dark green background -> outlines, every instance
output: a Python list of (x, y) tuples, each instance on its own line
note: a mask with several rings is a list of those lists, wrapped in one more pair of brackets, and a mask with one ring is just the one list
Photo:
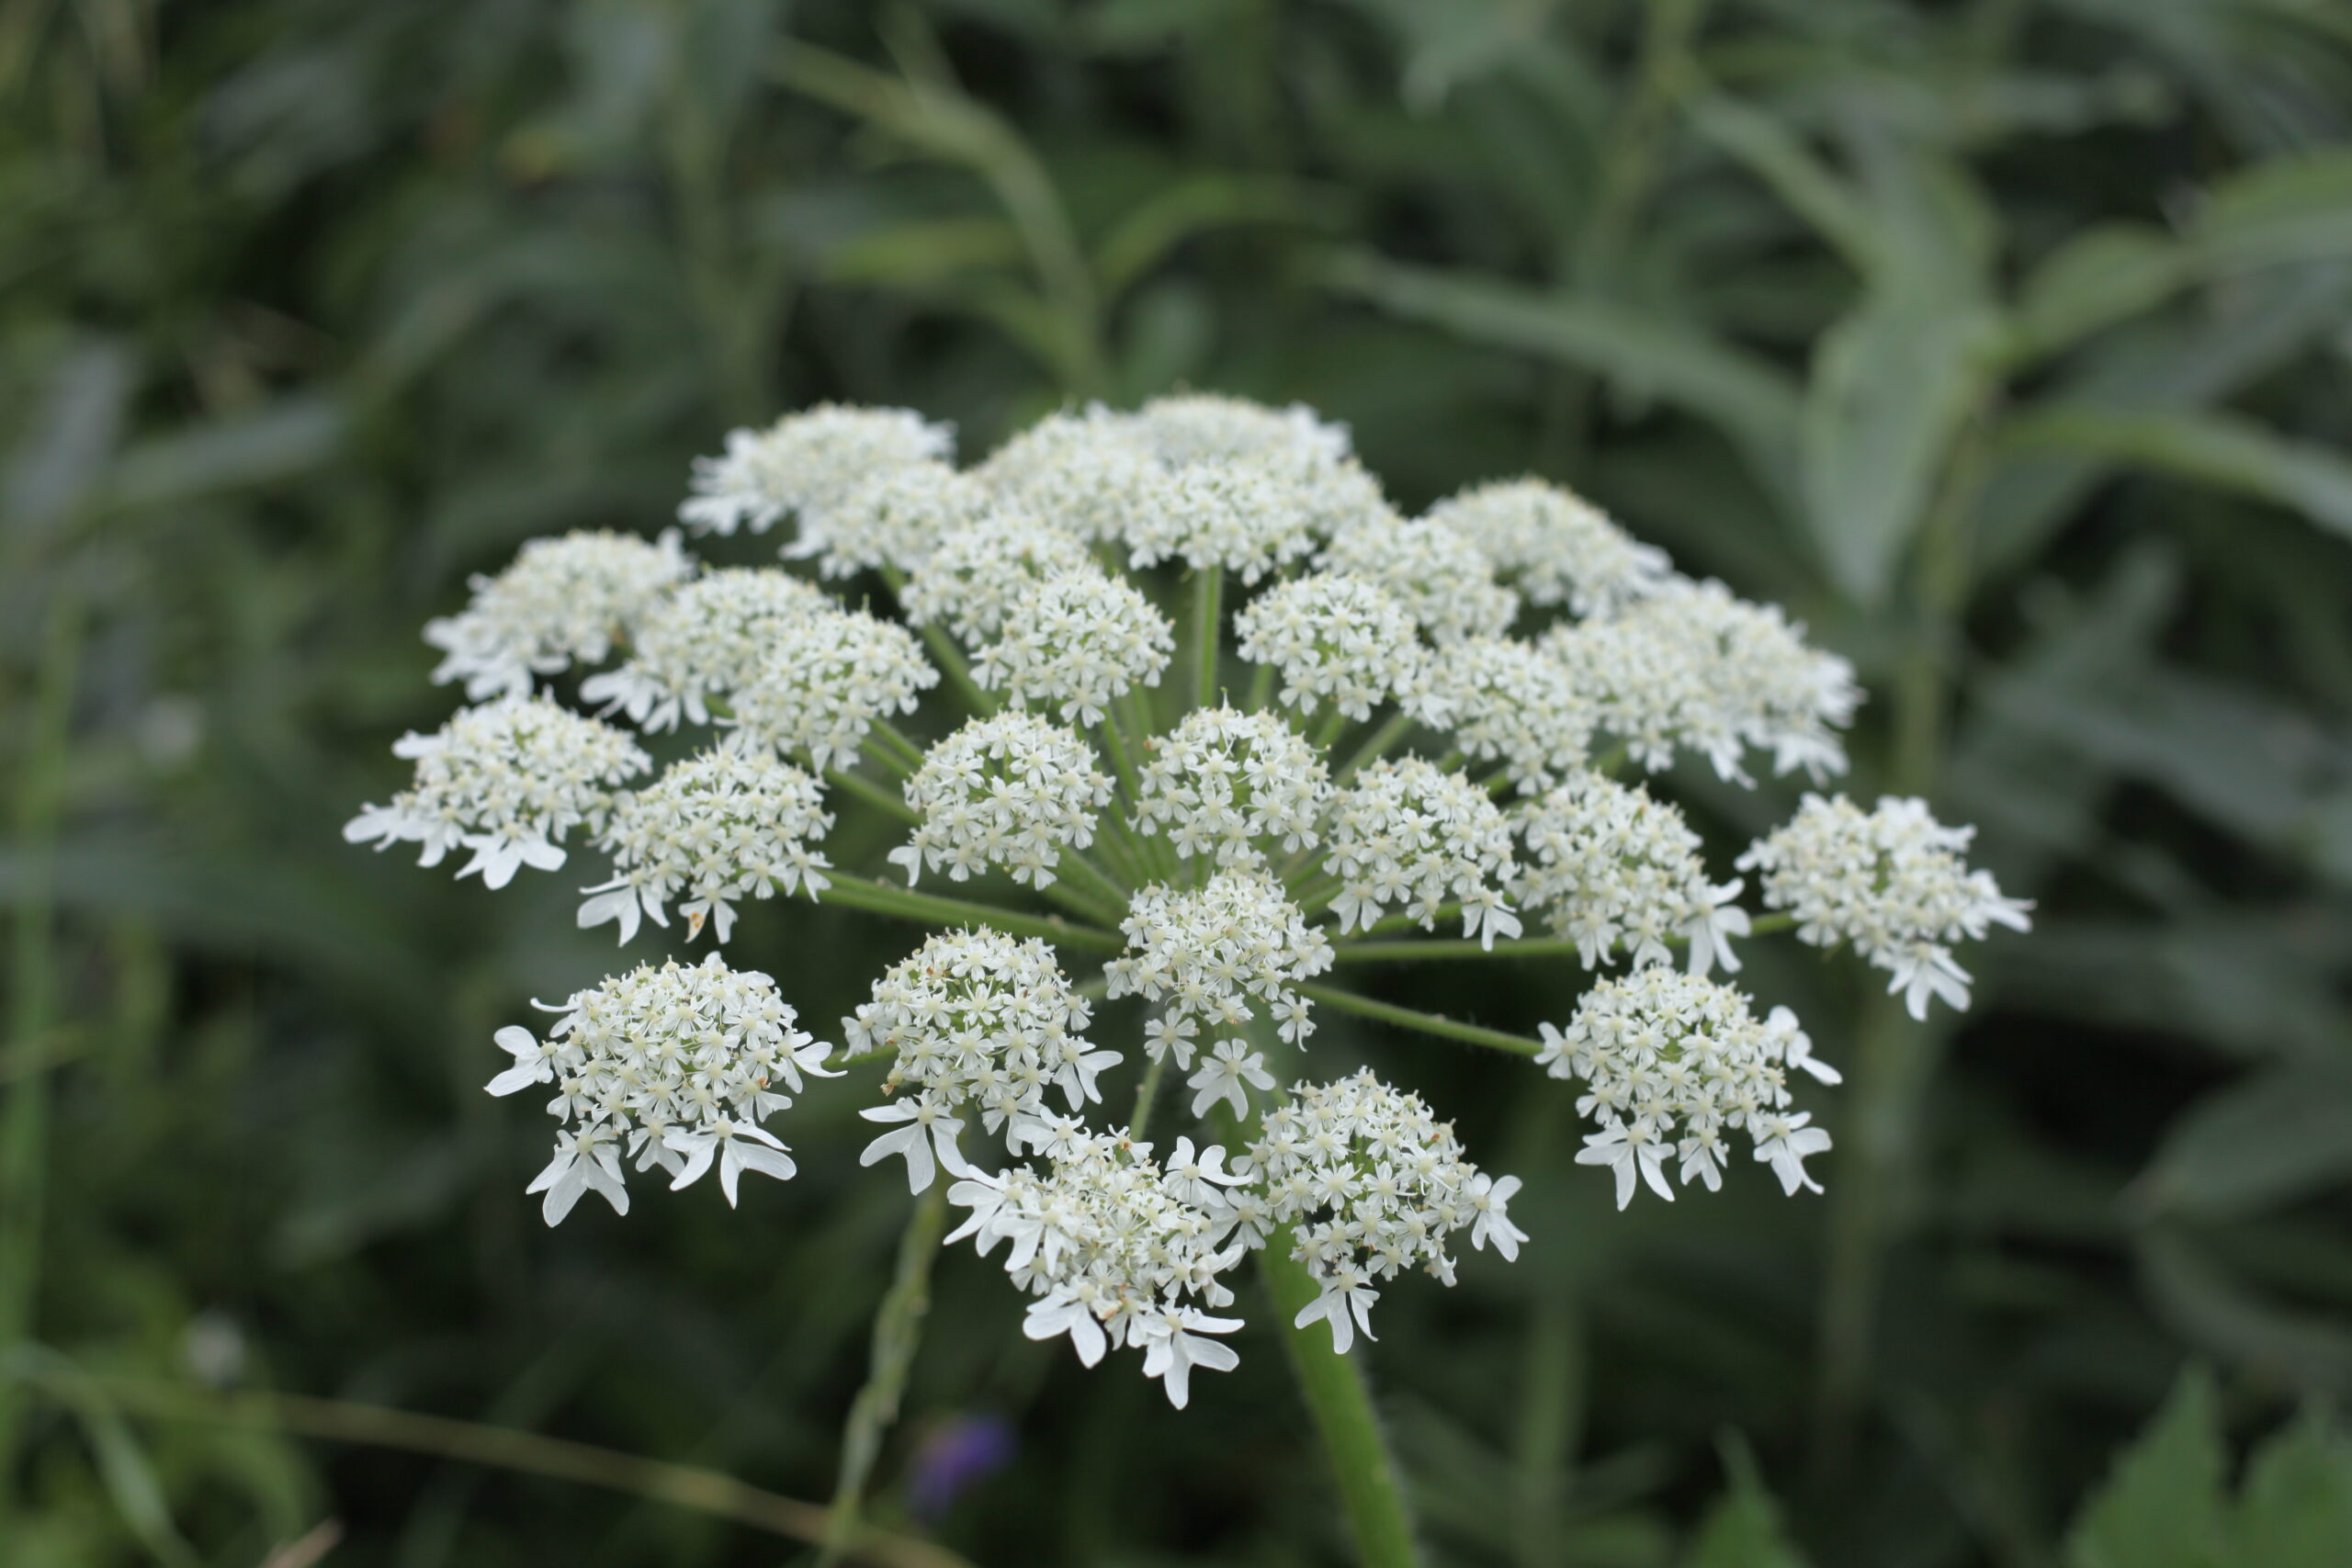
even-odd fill
[[(1369, 1361), (1440, 1563), (1503, 1564), (2209, 1565), (2168, 1526), (2127, 1562), (2065, 1524), (2189, 1359), (2208, 1362), (2238, 1441), (2352, 1388), (2352, 9), (2327, 0), (1662, 0), (1652, 6), (1530, 0), (978, 0), (922, 6), (525, 0), (22, 0), (0, 12), (0, 737), (11, 807), (0, 877), (15, 942), (0, 1186), (10, 1269), (40, 1264), (0, 1542), (6, 1564), (245, 1563), (333, 1516), (341, 1564), (766, 1563), (791, 1547), (691, 1512), (457, 1463), (157, 1414), (152, 1381), (242, 1363), (242, 1383), (540, 1430), (821, 1498), (907, 1194), (854, 1167), (856, 1094), (819, 1091), (790, 1113), (803, 1175), (729, 1213), (707, 1188), (544, 1230), (522, 1188), (545, 1156), (537, 1111), (482, 1095), (493, 1029), (615, 964), (571, 926), (569, 880), (529, 876), (498, 897), (341, 843), (343, 818), (395, 785), (390, 739), (449, 710), (416, 629), (536, 534), (659, 526), (724, 430), (823, 398), (910, 405), (957, 423), (967, 457), (1071, 396), (1128, 402), (1179, 385), (1307, 402), (1342, 422), (1404, 505), (1522, 470), (1570, 481), (1697, 571), (1791, 606), (1870, 683), (1850, 789), (1926, 792), (2040, 919), (1975, 952), (1976, 1009), (1915, 1029), (1851, 962), (1759, 943), (1747, 980), (1799, 1010), (1848, 1088), (1814, 1097), (1838, 1140), (1825, 1199), (1786, 1201), (1747, 1168), (1724, 1195), (1614, 1213), (1605, 1175), (1572, 1167), (1573, 1108), (1525, 1069), (1329, 1021), (1315, 1053), (1424, 1088), (1485, 1165), (1523, 1174), (1524, 1257), (1389, 1292)], [(1329, 1563), (1342, 1552), (1330, 1495), (1265, 1325), (1179, 1416), (1125, 1359), (1089, 1377), (1062, 1348), (1029, 1345), (997, 1267), (951, 1254), (876, 1508), (890, 1518), (912, 1441), (958, 1411), (1012, 1418), (1021, 1452), (944, 1521), (941, 1538), (984, 1564)], [(914, 932), (769, 904), (747, 917), (741, 950), (828, 1027)], [(1578, 975), (1532, 965), (1382, 980), (1388, 994), (1521, 1027), (1566, 1012)], [(1794, 802), (1686, 776), (1686, 797), (1724, 856)], [(1795, 1545), (1772, 1542), (1755, 1490), (1690, 1542), (1749, 1450)]]

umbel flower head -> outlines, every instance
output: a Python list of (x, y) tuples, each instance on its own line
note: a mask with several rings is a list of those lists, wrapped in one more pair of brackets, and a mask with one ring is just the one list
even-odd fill
[[(1125, 1348), (1182, 1407), (1194, 1371), (1234, 1367), (1235, 1270), (1255, 1259), (1301, 1307), (1291, 1325), (1348, 1350), (1408, 1271), (1451, 1284), (1466, 1249), (1517, 1258), (1516, 1179), (1479, 1170), (1454, 1128), (1407, 1085), (1348, 1067), (1333, 1015), (1532, 1057), (1591, 1122), (1578, 1163), (1607, 1167), (1620, 1198), (1720, 1185), (1735, 1164), (1764, 1163), (1789, 1194), (1815, 1189), (1832, 1137), (1799, 1093), (1838, 1081), (1792, 1013), (1726, 986), (1744, 942), (1786, 930), (1885, 969), (1914, 1011), (1970, 1001), (1957, 947), (2028, 918), (1920, 802), (1813, 796), (1724, 873), (1657, 783), (1685, 755), (1747, 788), (1759, 773), (1835, 776), (1860, 694), (1851, 668), (1781, 612), (1681, 574), (1583, 498), (1533, 479), (1478, 486), (1408, 518), (1356, 459), (1346, 429), (1306, 411), (1193, 394), (1125, 412), (1093, 405), (1048, 416), (970, 468), (955, 466), (952, 430), (909, 411), (820, 407), (745, 432), (695, 468), (677, 520), (729, 560), (696, 561), (679, 538), (585, 533), (535, 543), (428, 630), (443, 681), (480, 705), (395, 746), (414, 779), (345, 829), (353, 841), (417, 843), (428, 866), (461, 848), (490, 886), (591, 853), (578, 919), (655, 949), (655, 961), (572, 995), (545, 1034), (509, 1026), (496, 1094), (545, 1086), (562, 1133), (533, 1190), (553, 1224), (590, 1190), (625, 1211), (629, 1166), (687, 1184), (714, 1168), (731, 1203), (744, 1171), (789, 1178), (795, 1160), (766, 1124), (812, 1077), (866, 1072), (865, 1166), (892, 1163), (914, 1190), (967, 1212), (953, 1236), (1004, 1261), (1032, 1339), (1066, 1339), (1087, 1366)], [(841, 1025), (842, 1055), (797, 1026), (791, 943), (762, 972), (659, 957), (707, 933), (734, 957), (775, 942), (754, 908), (780, 893), (930, 929)], [(1395, 965), (1541, 954), (1582, 987), (1552, 1020), (1454, 1021), (1371, 996)]]

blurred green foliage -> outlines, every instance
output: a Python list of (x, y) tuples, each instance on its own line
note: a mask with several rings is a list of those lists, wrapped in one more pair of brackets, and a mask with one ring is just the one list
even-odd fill
[[(1915, 1028), (1848, 968), (1759, 951), (1751, 976), (1849, 1069), (1827, 1201), (1787, 1203), (1747, 1182), (1715, 1201), (1611, 1212), (1604, 1180), (1570, 1166), (1571, 1110), (1510, 1064), (1417, 1051), (1334, 1021), (1316, 1047), (1433, 1089), (1483, 1162), (1526, 1175), (1527, 1258), (1387, 1302), (1372, 1366), (1439, 1563), (2311, 1568), (2346, 1562), (2346, 1446), (2313, 1415), (2263, 1441), (2233, 1501), (2226, 1451), (2352, 1387), (2352, 12), (2332, 0), (944, 0), (923, 6), (639, 0), (22, 0), (0, 11), (0, 742), (11, 803), (0, 880), (13, 936), (0, 1096), (0, 1562), (252, 1564), (333, 1517), (332, 1564), (774, 1562), (787, 1547), (722, 1517), (390, 1446), (310, 1446), (301, 1423), (155, 1401), (152, 1379), (284, 1390), (551, 1434), (820, 1498), (906, 1198), (846, 1168), (853, 1106), (816, 1096), (797, 1115), (804, 1176), (731, 1215), (684, 1200), (543, 1231), (521, 1189), (541, 1156), (530, 1112), (481, 1096), (491, 1030), (608, 966), (554, 886), (489, 896), (345, 847), (335, 829), (394, 774), (385, 742), (446, 711), (415, 629), (527, 536), (576, 526), (656, 527), (725, 428), (831, 396), (956, 419), (967, 456), (1069, 397), (1130, 401), (1181, 384), (1307, 402), (1341, 420), (1405, 505), (1517, 470), (1571, 481), (1699, 571), (1793, 606), (1872, 682), (1852, 789), (1924, 792), (2041, 911), (2033, 937), (1991, 945), (1965, 1021)], [(948, 1258), (876, 1511), (891, 1523), (916, 1446), (959, 1411), (1012, 1418), (1018, 1457), (935, 1522), (937, 1537), (983, 1564), (1334, 1562), (1339, 1529), (1269, 1335), (1186, 1413), (1014, 1334), (1019, 1302), (969, 1257)], [(815, 1019), (838, 1017), (907, 932), (763, 905), (746, 940)], [(1556, 1016), (1577, 977), (1532, 969), (1487, 985), (1399, 976), (1400, 999)], [(1792, 804), (1681, 779), (1728, 847)], [(2073, 1520), (2190, 1354), (2220, 1371), (2184, 1389)]]

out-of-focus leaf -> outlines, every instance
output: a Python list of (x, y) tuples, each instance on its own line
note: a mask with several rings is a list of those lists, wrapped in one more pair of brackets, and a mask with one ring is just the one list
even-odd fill
[(0, 1351), (0, 1379), (29, 1383), (43, 1390), (69, 1409), (84, 1431), (107, 1493), (129, 1529), (152, 1558), (167, 1568), (196, 1568), (200, 1560), (176, 1529), (153, 1467), (146, 1452), (106, 1392), (72, 1361), (43, 1346), (24, 1342)]
[(1293, 224), (1331, 229), (1342, 209), (1334, 192), (1307, 187), (1288, 180), (1219, 174), (1195, 175), (1164, 187), (1129, 211), (1095, 247), (1094, 266), (1104, 299), (1114, 300), (1184, 241), (1211, 229), (1247, 224)]
[(1746, 456), (1770, 492), (1792, 500), (1793, 476), (1790, 459), (1798, 432), (1798, 394), (1784, 374), (1767, 362), (1684, 324), (1657, 319), (1623, 303), (1584, 300), (1498, 279), (1389, 263), (1367, 253), (1350, 252), (1329, 257), (1323, 276), (1330, 286), (1403, 316), (1430, 322), (1489, 346), (1555, 359), (1609, 377), (1614, 383), (1684, 406), (1714, 424)]
[(1821, 339), (1802, 420), (1806, 516), (1832, 579), (1861, 604), (1879, 604), (1890, 589), (1896, 566), (1931, 504), (1946, 457), (1984, 389), (1999, 330), (1995, 315), (1961, 295), (1899, 282), (1871, 293), (1860, 308)]
[(1871, 274), (1888, 260), (1888, 243), (1878, 220), (1852, 186), (1805, 147), (1787, 124), (1723, 94), (1699, 98), (1689, 107), (1693, 128), (1739, 160), (1821, 233), (1855, 270)]
[(1000, 219), (966, 218), (907, 223), (868, 231), (834, 248), (827, 257), (823, 276), (830, 281), (922, 287), (969, 269), (1018, 267), (1025, 255), (1018, 231)]
[(2264, 1072), (2225, 1091), (2206, 1098), (2171, 1128), (2140, 1183), (2141, 1196), (2153, 1208), (2204, 1218), (2222, 1218), (2303, 1197), (2352, 1177), (2352, 1074), (2303, 1068)]
[(2251, 420), (2222, 413), (2132, 409), (2070, 403), (2023, 411), (2003, 426), (2002, 440), (2016, 450), (2057, 452), (2125, 464), (2229, 490), (2287, 508), (2331, 531), (2352, 538), (2352, 464), (2325, 447), (2282, 438)]
[(129, 447), (114, 468), (102, 491), (105, 503), (122, 510), (165, 504), (180, 504), (220, 491), (278, 481), (317, 468), (335, 454), (346, 423), (338, 400), (324, 393), (292, 396), (254, 412), (177, 434), (153, 438)]
[(1719, 1444), (1730, 1488), (1712, 1504), (1683, 1561), (1684, 1568), (1805, 1568), (1807, 1560), (1789, 1540), (1778, 1504), (1764, 1486), (1745, 1441), (1728, 1436)]
[(2192, 1343), (2308, 1393), (2339, 1398), (2352, 1393), (2352, 1335), (2338, 1321), (2275, 1303), (2246, 1289), (2175, 1225), (2150, 1225), (2140, 1236), (2137, 1250), (2142, 1279), (2159, 1311)]
[(2226, 1528), (2222, 1448), (2211, 1378), (2199, 1368), (2185, 1371), (2154, 1422), (2120, 1459), (2106, 1483), (2087, 1502), (2070, 1529), (2064, 1551), (2065, 1568), (2224, 1568)]
[(2085, 230), (2052, 253), (2024, 282), (2015, 309), (2016, 351), (2025, 356), (2047, 354), (2158, 304), (2187, 283), (2194, 269), (2190, 254), (2170, 235), (2140, 224), (2115, 223)]
[(2233, 1552), (2236, 1568), (2336, 1568), (2352, 1560), (2352, 1436), (2315, 1407), (2257, 1449), (2247, 1466), (2233, 1529)]
[(2195, 243), (2214, 261), (2234, 267), (2352, 257), (2352, 150), (2330, 149), (2299, 157), (2267, 161), (2214, 186), (2196, 226)]
[(130, 385), (131, 358), (122, 344), (99, 339), (82, 345), (59, 366), (38, 419), (8, 462), (0, 507), (11, 530), (21, 535), (45, 535), (84, 500), (115, 448)]

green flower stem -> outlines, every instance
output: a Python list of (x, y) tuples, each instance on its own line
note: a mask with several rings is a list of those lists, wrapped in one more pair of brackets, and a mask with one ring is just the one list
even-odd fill
[[(51, 602), (17, 801), (16, 831), (23, 864), (16, 901), (9, 1029), (12, 1059), (24, 1060), (51, 1030), (58, 965), (55, 960), (55, 846), (70, 744), (73, 699), (77, 682), (83, 614), (77, 598), (68, 589)], [(47, 1167), (50, 1074), (33, 1070), (13, 1079), (0, 1120), (0, 1354), (31, 1338), (40, 1271)], [(18, 1379), (0, 1376), (0, 1540), (11, 1536), (22, 1391)]]
[(980, 925), (1021, 936), (1038, 937), (1080, 950), (1113, 954), (1124, 951), (1125, 941), (1114, 932), (1095, 927), (1074, 924), (1058, 916), (1015, 911), (986, 904), (925, 894), (855, 875), (836, 875), (820, 901), (938, 926)]
[(1123, 919), (1130, 899), (1129, 889), (1118, 882), (1083, 852), (1066, 847), (1061, 852), (1059, 869), (1071, 874), (1071, 880), (1085, 883), (1091, 890), (1096, 901), (1116, 913), (1106, 921), (1114, 927)]
[[(1490, 951), (1473, 939), (1427, 939), (1395, 941), (1340, 939), (1334, 943), (1336, 962), (1354, 964), (1404, 960), (1442, 960), (1487, 958), (1577, 958), (1580, 953), (1579, 943), (1566, 939), (1498, 940)], [(1750, 936), (1769, 935), (1792, 930), (1796, 922), (1792, 914), (1778, 913), (1757, 916), (1751, 922)], [(1669, 945), (1679, 945), (1688, 939), (1678, 936), (1667, 939)]]
[(1168, 1061), (1168, 1055), (1164, 1054), (1149, 1061), (1138, 1089), (1135, 1104), (1128, 1124), (1128, 1136), (1132, 1139), (1142, 1139), (1148, 1125)]
[(1382, 757), (1414, 728), (1417, 721), (1409, 715), (1400, 712), (1388, 719), (1360, 747), (1333, 776), (1334, 785), (1344, 786), (1365, 766)]
[(1114, 927), (1124, 915), (1124, 902), (1108, 904), (1073, 886), (1068, 878), (1059, 878), (1038, 890), (1046, 898), (1090, 922)]
[(1533, 1056), (1544, 1048), (1539, 1041), (1380, 1001), (1330, 987), (1308, 984), (1296, 987), (1302, 994), (1332, 1009), (1439, 1037), (1487, 1047), (1516, 1055)]
[(1253, 712), (1267, 711), (1273, 706), (1277, 670), (1272, 663), (1261, 663), (1257, 666), (1247, 693), (1246, 704), (1247, 711)]
[(1416, 1568), (1420, 1560), (1400, 1473), (1382, 1432), (1360, 1359), (1333, 1351), (1329, 1328), (1318, 1323), (1302, 1330), (1292, 1325), (1296, 1314), (1320, 1293), (1305, 1264), (1292, 1258), (1293, 1238), (1286, 1228), (1275, 1232), (1257, 1255), (1261, 1277), (1281, 1321), (1280, 1333), (1307, 1408), (1330, 1462), (1360, 1568)]
[(1457, 749), (1449, 751), (1434, 764), (1441, 772), (1451, 773), (1462, 768), (1468, 760), (1467, 753)]
[(1518, 782), (1507, 767), (1478, 782), (1478, 787), (1490, 797), (1507, 795), (1516, 790)]
[(1193, 695), (1195, 707), (1207, 708), (1216, 705), (1219, 698), (1217, 677), (1221, 623), (1220, 612), (1223, 567), (1212, 566), (1194, 572), (1191, 634), (1193, 641)]
[(1320, 722), (1310, 737), (1312, 743), (1317, 750), (1327, 755), (1330, 753), (1351, 722), (1347, 716), (1335, 706)]
[(894, 752), (906, 765), (908, 772), (919, 770), (926, 759), (926, 750), (917, 744), (887, 720), (877, 718), (873, 722), (872, 731), (890, 751)]
[(911, 825), (920, 823), (923, 818), (899, 795), (881, 785), (848, 770), (834, 769), (826, 771), (825, 778), (846, 793), (894, 819)]
[(1589, 766), (1592, 772), (1612, 778), (1623, 768), (1629, 757), (1628, 747), (1623, 742), (1618, 742), (1589, 761)]
[[(975, 716), (984, 717), (995, 715), (1001, 705), (995, 697), (978, 685), (963, 653), (946, 629), (935, 622), (929, 622), (917, 628), (935, 661), (958, 696)], [(896, 569), (885, 567), (881, 574), (904, 613), (906, 576)]]
[(944, 1227), (946, 1181), (937, 1179), (917, 1200), (899, 1245), (893, 1280), (877, 1310), (873, 1333), (869, 1377), (854, 1401), (843, 1432), (840, 1472), (817, 1568), (834, 1568), (860, 1541), (862, 1498), (885, 1436), (896, 1419), (930, 1301), (929, 1278)]
[(912, 776), (915, 767), (907, 762), (898, 750), (880, 739), (878, 728), (861, 744), (860, 754), (897, 780), (903, 781)]

